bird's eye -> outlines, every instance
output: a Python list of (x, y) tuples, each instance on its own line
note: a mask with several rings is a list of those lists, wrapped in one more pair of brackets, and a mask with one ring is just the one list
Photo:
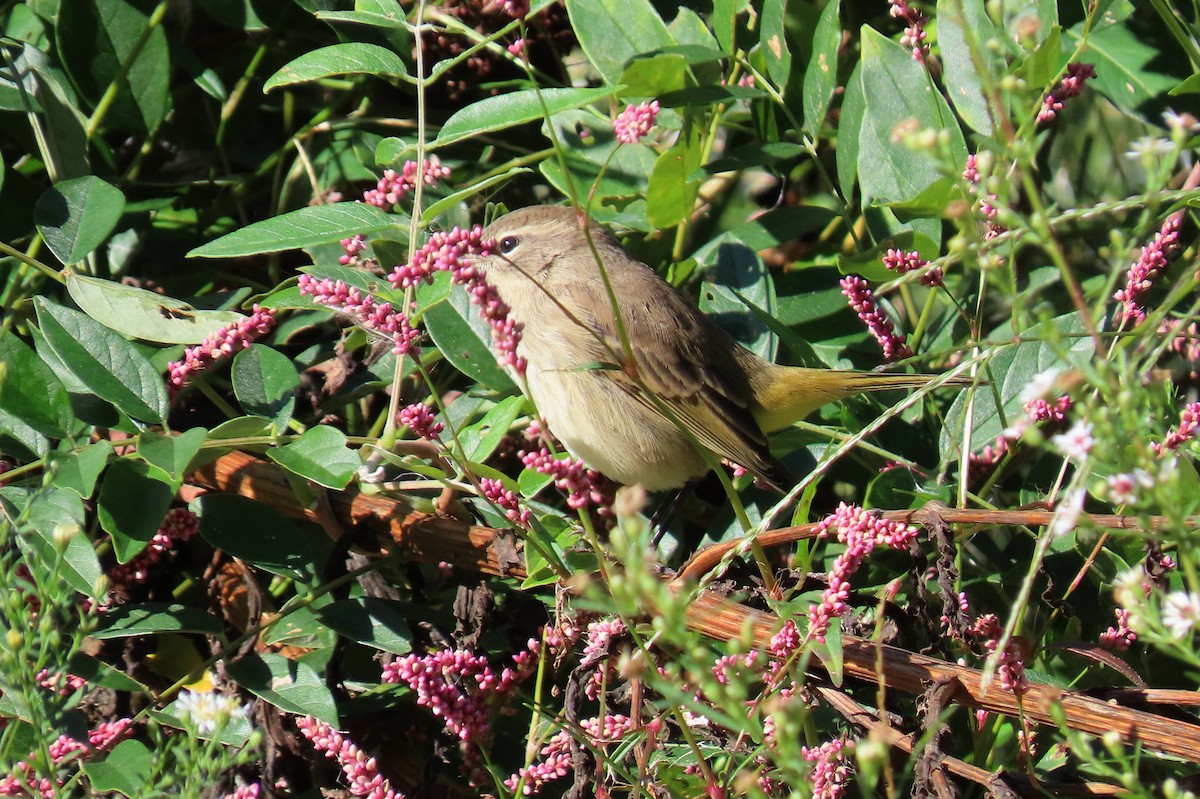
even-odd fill
[(505, 236), (499, 243), (498, 249), (501, 254), (507, 255), (513, 252), (517, 247), (519, 243), (519, 239), (514, 236)]

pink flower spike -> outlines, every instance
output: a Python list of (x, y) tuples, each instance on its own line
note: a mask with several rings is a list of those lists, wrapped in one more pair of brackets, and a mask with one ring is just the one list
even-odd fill
[(1197, 427), (1200, 426), (1200, 401), (1187, 404), (1182, 412), (1178, 429), (1170, 432), (1161, 444), (1155, 443), (1151, 445), (1157, 455), (1161, 456), (1165, 450), (1176, 450), (1181, 444), (1194, 438)]
[(554, 477), (556, 487), (567, 494), (567, 506), (575, 510), (582, 509), (589, 505), (608, 506), (612, 504), (600, 488), (600, 477), (598, 473), (587, 468), (582, 461), (570, 458), (555, 458), (545, 446), (534, 452), (523, 452), (521, 456), (524, 466)]
[(1158, 278), (1181, 248), (1179, 230), (1182, 219), (1182, 214), (1172, 214), (1164, 223), (1151, 241), (1142, 248), (1139, 259), (1128, 269), (1125, 287), (1114, 293), (1113, 298), (1122, 303), (1117, 320), (1120, 326), (1131, 327), (1141, 323), (1145, 318), (1144, 300)]
[(844, 739), (835, 739), (815, 747), (802, 746), (801, 750), (803, 758), (813, 764), (810, 779), (812, 780), (811, 793), (813, 799), (841, 799), (845, 794), (852, 768), (846, 756)]
[(425, 403), (414, 403), (400, 410), (397, 416), (398, 422), (412, 430), (415, 434), (422, 438), (433, 441), (438, 440), (439, 435), (444, 429), (444, 424), (435, 421), (433, 410)]
[(925, 43), (926, 35), (925, 26), (928, 20), (923, 13), (905, 0), (889, 0), (890, 7), (889, 12), (892, 17), (907, 24), (899, 42), (904, 46), (910, 48), (913, 60), (925, 64), (930, 49)]
[(888, 249), (881, 260), (885, 268), (903, 274), (922, 269), (926, 270), (919, 280), (922, 284), (928, 286), (940, 286), (943, 282), (943, 272), (941, 267), (931, 267), (931, 262), (921, 258), (919, 251), (906, 252), (902, 250)]
[[(414, 161), (405, 161), (400, 174), (391, 169), (386, 170), (374, 188), (364, 192), (363, 202), (388, 210), (395, 206), (410, 192), (416, 187), (417, 180), (418, 164)], [(436, 187), (439, 180), (447, 178), (452, 174), (450, 168), (443, 166), (436, 155), (425, 160), (422, 179), (426, 186)]]
[(637, 105), (627, 105), (626, 109), (617, 116), (613, 123), (614, 133), (618, 143), (634, 144), (654, 127), (660, 108), (658, 101), (654, 100), (649, 102), (644, 102)]
[(890, 321), (878, 307), (875, 297), (866, 280), (857, 275), (848, 275), (841, 280), (842, 292), (848, 299), (851, 307), (867, 325), (869, 330), (883, 349), (885, 359), (889, 361), (913, 356), (913, 352), (908, 346), (903, 336), (896, 333)]
[(262, 308), (255, 304), (251, 315), (218, 330), (206, 337), (201, 344), (186, 348), (182, 360), (169, 363), (167, 367), (169, 391), (173, 397), (189, 382), (192, 376), (206, 369), (217, 361), (222, 360), (249, 346), (252, 342), (268, 333), (274, 325), (273, 310)]
[(1067, 68), (1067, 73), (1060, 82), (1058, 86), (1043, 99), (1043, 103), (1036, 120), (1038, 124), (1049, 124), (1055, 120), (1058, 112), (1062, 110), (1066, 101), (1081, 94), (1085, 82), (1096, 77), (1094, 65), (1077, 62), (1071, 62)]

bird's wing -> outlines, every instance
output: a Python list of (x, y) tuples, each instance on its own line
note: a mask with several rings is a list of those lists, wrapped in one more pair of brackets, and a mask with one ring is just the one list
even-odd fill
[[(633, 301), (621, 302), (621, 315), (633, 353), (633, 368), (627, 363), (612, 311), (602, 286), (577, 284), (560, 288), (564, 305), (576, 309), (587, 309), (577, 321), (592, 333), (597, 346), (588, 355), (608, 367), (598, 371), (654, 412), (670, 420), (672, 415), (701, 445), (777, 485), (787, 472), (769, 452), (766, 439), (751, 411), (751, 386), (732, 353), (735, 341), (676, 292), (649, 294), (672, 307), (650, 309)], [(648, 292), (625, 290), (618, 284), (619, 297), (646, 297)], [(651, 273), (645, 275), (621, 275), (621, 280), (659, 279)], [(729, 354), (714, 362), (712, 352)], [(664, 316), (674, 320), (670, 326), (660, 323)]]

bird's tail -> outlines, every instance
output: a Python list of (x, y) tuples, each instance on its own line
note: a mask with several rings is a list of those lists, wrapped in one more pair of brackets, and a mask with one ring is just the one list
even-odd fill
[[(919, 389), (940, 377), (936, 375), (865, 372), (818, 369), (771, 365), (753, 376), (755, 398), (760, 407), (754, 411), (756, 419), (764, 432), (772, 432), (788, 426), (826, 404), (856, 394), (888, 390)], [(958, 386), (971, 385), (973, 381), (970, 377), (956, 377), (945, 381), (944, 386)]]

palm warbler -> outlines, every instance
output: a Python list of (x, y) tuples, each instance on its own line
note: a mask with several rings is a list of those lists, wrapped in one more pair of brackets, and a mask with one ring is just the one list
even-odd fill
[[(628, 254), (610, 233), (594, 224), (589, 228), (594, 251), (583, 228), (587, 220), (568, 207), (534, 206), (498, 218), (483, 233), (496, 243), (491, 255), (474, 260), (524, 329), (517, 353), (526, 359), (525, 389), (552, 430), (574, 456), (615, 481), (654, 490), (674, 488), (705, 474), (709, 467), (698, 446), (741, 466), (780, 489), (788, 480), (786, 468), (769, 452), (766, 434), (781, 429), (827, 403), (861, 392), (922, 386), (932, 379), (929, 375), (886, 374), (779, 366), (745, 349), (648, 267)], [(618, 302), (613, 309), (596, 258), (602, 262)]]

